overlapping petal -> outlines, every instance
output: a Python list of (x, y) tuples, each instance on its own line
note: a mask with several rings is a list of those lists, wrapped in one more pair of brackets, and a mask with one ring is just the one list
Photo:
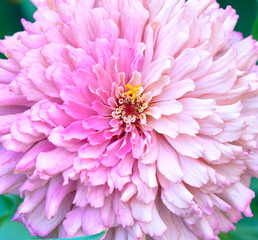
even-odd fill
[(230, 6), (223, 11), (214, 0), (162, 0), (158, 1), (132, 0), (104, 0), (100, 1), (72, 0), (32, 0), (38, 9), (34, 16), (36, 21), (32, 23), (22, 20), (25, 31), (0, 41), (0, 50), (9, 59), (0, 61), (0, 115), (1, 169), (0, 173), (1, 193), (21, 194), (24, 199), (16, 214), (14, 219), (23, 223), (33, 235), (45, 237), (71, 237), (95, 234), (109, 227), (106, 240), (141, 239), (162, 239), (177, 240), (216, 239), (219, 233), (234, 229), (233, 223), (241, 219), (241, 213), (251, 217), (249, 205), (254, 194), (248, 187), (252, 176), (258, 176), (257, 123), (258, 78), (257, 71), (258, 44), (250, 37), (245, 39), (233, 30), (238, 16)]

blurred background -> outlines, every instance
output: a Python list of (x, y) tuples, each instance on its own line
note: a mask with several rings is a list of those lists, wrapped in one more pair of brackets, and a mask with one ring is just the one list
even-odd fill
[[(23, 18), (33, 22), (33, 14), (36, 9), (34, 5), (28, 0), (0, 0), (0, 38), (2, 39), (7, 35), (14, 35), (12, 34), (23, 29), (19, 19)], [(0, 240), (9, 240), (40, 239), (36, 237), (31, 237), (27, 229), (20, 224), (12, 221), (11, 220), (18, 206), (22, 200), (18, 196), (0, 195)], [(235, 30), (240, 32), (246, 37), (252, 34), (255, 39), (258, 40), (258, 0), (220, 0), (218, 1), (224, 9), (228, 5), (233, 6), (239, 16), (239, 20)], [(252, 179), (251, 187), (256, 193), (256, 197), (252, 202), (251, 207), (254, 217), (250, 218), (244, 218), (236, 224), (236, 230), (225, 234), (220, 234), (220, 238), (223, 240), (258, 240), (258, 179)]]

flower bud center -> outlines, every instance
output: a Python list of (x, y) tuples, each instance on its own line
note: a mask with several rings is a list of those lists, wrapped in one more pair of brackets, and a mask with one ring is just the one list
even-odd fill
[(143, 117), (145, 109), (149, 108), (147, 103), (142, 103), (141, 98), (141, 85), (138, 84), (134, 86), (130, 85), (132, 84), (127, 84), (126, 86), (129, 90), (122, 95), (117, 101), (118, 106), (113, 113), (113, 116), (118, 119), (123, 120), (124, 123), (128, 123), (128, 124), (137, 122)]

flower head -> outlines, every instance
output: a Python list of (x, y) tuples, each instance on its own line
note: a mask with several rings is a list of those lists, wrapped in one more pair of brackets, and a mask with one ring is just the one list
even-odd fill
[(250, 177), (258, 175), (258, 158), (257, 154), (258, 128), (258, 79), (256, 63), (258, 54), (258, 44), (250, 37), (243, 39), (241, 34), (233, 31), (238, 17), (230, 6), (225, 11), (213, 0), (101, 0), (33, 0), (38, 9), (34, 16), (35, 24), (22, 20), (25, 30), (0, 42), (0, 49), (9, 59), (0, 61), (0, 141), (2, 145), (0, 164), (0, 193), (19, 194), (25, 198), (13, 219), (23, 223), (33, 235), (43, 236), (70, 237), (94, 234), (108, 228), (105, 239), (111, 240), (136, 239), (167, 239), (171, 240), (217, 239), (219, 233), (234, 229), (233, 223), (239, 220), (243, 212), (247, 217), (252, 215), (249, 206), (254, 194), (249, 188)]

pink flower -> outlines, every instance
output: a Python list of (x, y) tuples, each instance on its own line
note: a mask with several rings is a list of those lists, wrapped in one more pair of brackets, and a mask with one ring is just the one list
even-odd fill
[(14, 218), (25, 225), (33, 235), (52, 237), (70, 237), (95, 234), (109, 228), (105, 240), (147, 239), (192, 240), (203, 239), (218, 239), (217, 235), (232, 229), (243, 213), (247, 216), (252, 216), (249, 206), (254, 194), (249, 188), (250, 178), (258, 175), (257, 143), (258, 139), (258, 69), (255, 65), (258, 54), (258, 44), (250, 37), (243, 39), (241, 34), (233, 31), (237, 18), (234, 10), (230, 7), (223, 11), (214, 0), (92, 0), (33, 0), (38, 9), (34, 16), (37, 22), (33, 23), (22, 20), (25, 31), (0, 41), (0, 49), (9, 59), (0, 61), (0, 128), (2, 148), (1, 152), (0, 193), (19, 194), (25, 198)]

